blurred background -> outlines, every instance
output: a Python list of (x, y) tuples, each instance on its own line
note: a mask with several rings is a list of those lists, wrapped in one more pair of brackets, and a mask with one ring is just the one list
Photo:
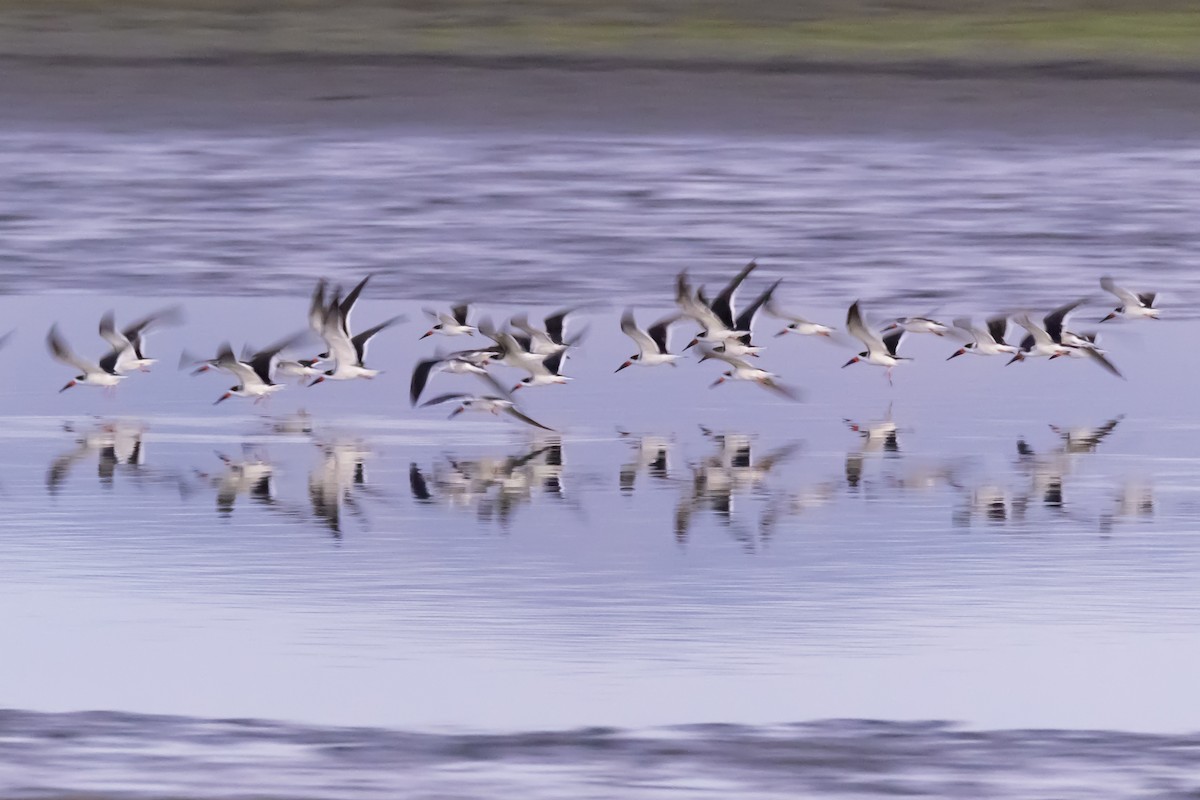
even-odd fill
[(551, 0), (407, 2), (276, 0), (272, 2), (225, 0), (7, 0), (0, 11), (0, 43), (6, 53), (51, 56), (191, 56), (289, 54), (374, 56), (425, 55), (465, 57), (506, 56), (646, 60), (665, 63), (716, 62), (762, 65), (829, 61), (891, 63), (949, 61), (972, 65), (1084, 60), (1141, 67), (1188, 67), (1196, 65), (1200, 10), (1186, 0), (945, 0), (749, 0), (745, 2), (669, 0)]

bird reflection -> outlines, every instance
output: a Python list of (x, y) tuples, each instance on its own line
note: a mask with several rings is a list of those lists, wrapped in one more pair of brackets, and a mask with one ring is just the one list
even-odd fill
[(363, 513), (355, 496), (367, 487), (365, 460), (371, 451), (358, 439), (343, 438), (317, 444), (321, 453), (321, 461), (308, 474), (308, 493), (314, 517), (326, 526), (336, 538), (342, 535), (342, 513), (344, 509), (359, 516)]
[(200, 472), (199, 477), (210, 482), (216, 490), (216, 505), (219, 517), (227, 518), (232, 515), (237, 498), (245, 494), (251, 501), (270, 507), (275, 505), (273, 482), (274, 468), (263, 453), (251, 446), (243, 446), (242, 458), (236, 459), (219, 451), (215, 453), (225, 469), (215, 476)]
[(731, 433), (717, 433), (702, 427), (701, 432), (716, 446), (715, 451), (698, 463), (691, 465), (691, 478), (677, 504), (674, 520), (674, 534), (677, 542), (687, 542), (696, 514), (707, 509), (741, 541), (748, 543), (752, 540), (744, 531), (734, 526), (735, 498), (757, 490), (775, 467), (794, 453), (800, 446), (794, 443), (785, 445), (754, 458), (754, 438), (743, 434)]
[(634, 446), (633, 460), (620, 466), (619, 471), (619, 488), (624, 495), (634, 492), (638, 475), (644, 471), (651, 478), (658, 481), (669, 481), (670, 464), (669, 457), (674, 442), (669, 438), (649, 435), (639, 436), (623, 431), (618, 431), (619, 436)]
[(101, 486), (112, 487), (115, 474), (120, 470), (135, 472), (144, 462), (143, 438), (145, 429), (140, 423), (123, 421), (103, 421), (84, 431), (77, 431), (72, 424), (63, 425), (66, 432), (78, 434), (74, 448), (56, 457), (47, 470), (46, 481), (47, 491), (52, 495), (57, 494), (74, 465), (94, 455), (97, 459), (97, 473)]
[(892, 407), (890, 404), (883, 419), (866, 422), (858, 422), (848, 419), (842, 419), (848, 428), (859, 435), (858, 448), (848, 452), (845, 461), (844, 475), (847, 486), (851, 489), (858, 489), (862, 482), (865, 460), (867, 456), (883, 453), (892, 456), (900, 455), (899, 436), (900, 430), (893, 418)]
[(1093, 453), (1101, 442), (1112, 434), (1124, 417), (1119, 415), (1097, 427), (1062, 428), (1054, 425), (1050, 425), (1051, 430), (1058, 435), (1061, 441), (1061, 451), (1068, 454)]
[(483, 457), (475, 459), (458, 459), (448, 456), (444, 462), (437, 462), (431, 470), (424, 471), (415, 463), (410, 464), (409, 473), (410, 490), (417, 503), (428, 504), (440, 501), (452, 507), (473, 510), (481, 521), (494, 521), (505, 527), (510, 524), (518, 508), (530, 502), (537, 492), (561, 499), (564, 495), (563, 475), (565, 464), (561, 438), (555, 436), (537, 442), (519, 454), (505, 457)]
[[(1016, 472), (1027, 480), (1020, 489), (1011, 489), (995, 482), (980, 485), (968, 490), (966, 503), (954, 513), (954, 522), (959, 525), (968, 525), (973, 518), (993, 523), (1024, 523), (1032, 511), (1040, 509), (1058, 518), (1069, 517), (1068, 488), (1078, 457), (1095, 453), (1102, 442), (1116, 430), (1123, 417), (1117, 416), (1097, 426), (1064, 428), (1054, 425), (1049, 426), (1059, 439), (1057, 446), (1041, 454), (1023, 438), (1016, 443)], [(1105, 519), (1112, 520), (1118, 516), (1118, 511), (1102, 516), (1101, 525), (1105, 526)], [(1138, 500), (1132, 498), (1130, 508), (1138, 507)]]
[(1117, 522), (1134, 520), (1140, 518), (1153, 518), (1155, 511), (1155, 500), (1152, 486), (1142, 480), (1126, 480), (1118, 490), (1111, 510), (1100, 516), (1100, 529), (1102, 533), (1110, 534)]

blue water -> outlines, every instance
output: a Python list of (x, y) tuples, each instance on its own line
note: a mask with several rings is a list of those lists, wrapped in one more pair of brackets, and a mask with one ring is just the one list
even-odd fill
[[(0, 354), (11, 376), (1, 384), (0, 682), (9, 711), (0, 718), (0, 793), (7, 797), (735, 796), (1180, 797), (1196, 792), (1193, 691), (1200, 589), (1194, 371), (1177, 343), (1194, 338), (1196, 149), (1178, 142), (765, 137), (752, 143), (713, 136), (594, 137), (504, 133), (440, 137), (379, 128), (359, 133), (305, 130), (229, 135), (174, 130), (3, 132), (0, 164), (0, 311), (17, 336)], [(616, 327), (620, 305), (636, 303), (645, 319), (670, 309), (672, 275), (684, 266), (711, 288), (752, 256), (761, 260), (751, 292), (780, 276), (783, 305), (838, 326), (857, 297), (874, 317), (1045, 309), (1088, 294), (1081, 326), (1107, 313), (1096, 279), (1109, 271), (1134, 288), (1161, 290), (1165, 321), (1106, 327), (1104, 342), (1126, 382), (1077, 359), (1006, 366), (998, 359), (946, 359), (957, 343), (912, 336), (892, 388), (875, 367), (843, 368), (847, 343), (777, 338), (763, 320), (764, 365), (806, 395), (795, 405), (746, 384), (707, 388), (720, 370), (710, 364), (612, 373), (633, 351)], [(408, 376), (416, 360), (460, 341), (423, 340), (422, 304), (470, 298), (494, 318), (579, 305), (574, 325), (590, 332), (567, 368), (573, 383), (520, 393), (525, 411), (557, 432), (407, 405)], [(318, 274), (347, 282), (375, 273), (357, 313), (360, 324), (407, 314), (371, 346), (376, 381), (289, 388), (262, 407), (235, 399), (214, 407), (230, 380), (174, 369), (181, 351), (211, 355), (220, 341), (262, 344), (304, 327), (305, 296)], [(85, 387), (56, 394), (72, 373), (46, 356), (42, 337), (53, 321), (82, 354), (101, 355), (95, 324), (108, 307), (123, 321), (178, 301), (188, 319), (151, 340), (161, 363), (108, 395)], [(477, 389), (472, 379), (440, 375), (430, 392)]]

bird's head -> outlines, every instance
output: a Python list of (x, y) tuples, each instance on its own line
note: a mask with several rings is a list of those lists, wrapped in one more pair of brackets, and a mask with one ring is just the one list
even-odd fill
[(633, 355), (627, 360), (618, 367), (614, 372), (619, 372), (624, 369), (629, 367), (636, 361), (640, 358), (640, 355)]
[(423, 339), (433, 335), (437, 331), (441, 330), (443, 326), (440, 323), (435, 325), (418, 339)]

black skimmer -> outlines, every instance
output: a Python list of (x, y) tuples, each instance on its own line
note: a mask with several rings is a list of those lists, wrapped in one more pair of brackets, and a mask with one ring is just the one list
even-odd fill
[(1027, 314), (1016, 317), (1016, 322), (1027, 331), (1028, 335), (1024, 338), (1018, 351), (1008, 363), (1012, 363), (1034, 357), (1054, 357), (1068, 354), (1068, 348), (1062, 344), (1064, 325), (1069, 314), (1084, 301), (1078, 300), (1059, 307), (1045, 316), (1042, 325), (1036, 325)]
[(526, 315), (522, 314), (512, 318), (509, 323), (530, 338), (526, 349), (536, 355), (551, 355), (564, 351), (578, 343), (582, 337), (582, 332), (569, 341), (566, 337), (566, 318), (576, 309), (564, 309), (544, 318), (544, 329), (539, 329), (529, 323)]
[(177, 305), (144, 317), (118, 331), (112, 311), (107, 312), (100, 321), (99, 333), (119, 355), (115, 368), (118, 373), (122, 374), (135, 370), (146, 372), (158, 360), (146, 357), (145, 352), (146, 337), (154, 327), (164, 324), (177, 324), (182, 321), (182, 311)]
[[(1070, 357), (1090, 359), (1099, 366), (1115, 376), (1124, 380), (1124, 376), (1118, 369), (1107, 357), (1106, 353), (1098, 344), (1098, 333), (1092, 332), (1079, 334), (1068, 331), (1062, 331), (1062, 343), (1067, 349), (1066, 355)], [(1051, 356), (1051, 360), (1064, 354), (1056, 354)]]
[(510, 332), (497, 330), (489, 318), (484, 318), (478, 321), (477, 327), (479, 332), (496, 343), (495, 354), (491, 359), (496, 363), (531, 372), (537, 370), (547, 356), (531, 352), (528, 347), (531, 343), (529, 339), (524, 337), (520, 339)]
[(773, 317), (787, 321), (788, 325), (774, 336), (781, 337), (791, 333), (799, 335), (813, 335), (831, 337), (834, 330), (832, 327), (810, 321), (806, 318), (784, 310), (772, 298), (766, 304), (765, 311)]
[(1053, 359), (1065, 356), (1090, 359), (1099, 366), (1115, 376), (1124, 379), (1124, 377), (1096, 344), (1094, 333), (1091, 338), (1065, 330), (1064, 326), (1070, 313), (1084, 301), (1080, 300), (1059, 307), (1045, 317), (1040, 327), (1025, 314), (1017, 318), (1017, 322), (1029, 332), (1019, 350), (1008, 363), (1013, 363), (1031, 357), (1045, 357)]
[(676, 302), (684, 316), (690, 317), (705, 329), (682, 349), (685, 350), (701, 342), (712, 345), (746, 335), (750, 331), (737, 329), (733, 307), (733, 297), (740, 286), (757, 265), (755, 261), (751, 261), (731, 280), (711, 304), (706, 301), (702, 288), (693, 291), (685, 270), (678, 273), (676, 285)]
[(986, 356), (1006, 354), (1012, 355), (1018, 353), (1018, 347), (1005, 343), (1005, 337), (1008, 326), (1008, 316), (1002, 315), (987, 320), (985, 328), (977, 328), (969, 318), (954, 319), (953, 326), (968, 333), (973, 337), (973, 341), (968, 342), (949, 356), (947, 360), (969, 353)]
[(628, 359), (615, 370), (615, 373), (635, 364), (647, 367), (669, 364), (675, 366), (679, 355), (669, 353), (669, 330), (671, 325), (678, 320), (680, 315), (676, 314), (662, 319), (652, 325), (645, 331), (638, 327), (632, 309), (627, 309), (622, 316), (620, 326), (621, 330), (638, 345), (639, 352)]
[(336, 297), (330, 304), (322, 325), (322, 335), (329, 349), (320, 358), (333, 358), (336, 367), (325, 371), (309, 384), (310, 387), (327, 380), (350, 380), (358, 378), (373, 378), (379, 374), (379, 370), (367, 368), (364, 362), (369, 340), (381, 331), (403, 320), (404, 316), (396, 316), (356, 335), (350, 333), (349, 317), (355, 304), (370, 278), (368, 274), (349, 294), (344, 301), (338, 301)]
[(513, 387), (513, 391), (522, 388), (528, 388), (556, 384), (565, 384), (573, 379), (560, 373), (561, 367), (566, 354), (566, 350), (561, 350), (553, 354), (542, 357), (538, 356), (537, 360), (527, 361), (523, 368), (530, 373), (529, 377), (522, 379)]
[(944, 336), (949, 327), (929, 317), (919, 316), (895, 318), (881, 331), (885, 333), (900, 329), (910, 333), (929, 333), (939, 336)]
[(472, 411), (497, 415), (504, 413), (534, 427), (550, 431), (554, 430), (534, 420), (516, 409), (514, 400), (496, 396), (482, 396), (459, 393), (450, 393), (437, 396), (421, 404), (421, 408), (454, 401), (459, 406), (449, 415), (450, 419), (466, 411)]
[(709, 387), (713, 388), (727, 381), (746, 381), (754, 383), (789, 400), (798, 401), (803, 397), (799, 390), (777, 382), (777, 376), (765, 370), (753, 366), (744, 360), (714, 348), (705, 350), (701, 361), (712, 359), (721, 360), (732, 368), (721, 374)]
[(76, 376), (60, 389), (60, 393), (77, 385), (95, 386), (112, 389), (127, 376), (118, 372), (116, 368), (123, 351), (113, 349), (96, 363), (91, 362), (78, 356), (72, 351), (54, 324), (48, 332), (46, 341), (51, 354), (57, 360), (79, 370), (81, 374)]
[(319, 359), (313, 359), (300, 359), (296, 360), (288, 359), (278, 361), (275, 367), (275, 373), (277, 377), (297, 379), (302, 382), (307, 378), (324, 374), (317, 366)]
[(475, 375), (486, 381), (499, 395), (507, 395), (507, 391), (494, 376), (490, 374), (484, 366), (490, 359), (491, 351), (463, 351), (468, 354), (482, 352), (488, 355), (482, 362), (456, 354), (419, 361), (414, 368), (410, 385), (410, 400), (412, 407), (416, 405), (428, 382), (435, 372), (445, 372), (453, 374), (466, 374)]
[(424, 312), (437, 322), (430, 329), (419, 338), (423, 339), (436, 334), (447, 336), (474, 335), (476, 328), (468, 323), (468, 317), (470, 308), (469, 304), (463, 303), (453, 306), (449, 313), (426, 308)]
[(1111, 277), (1105, 276), (1100, 279), (1101, 287), (1117, 297), (1121, 304), (1099, 322), (1104, 322), (1119, 317), (1130, 320), (1137, 319), (1159, 319), (1159, 309), (1154, 307), (1157, 296), (1155, 292), (1137, 293), (1116, 285)]
[(881, 338), (866, 325), (861, 314), (859, 302), (855, 301), (848, 310), (847, 319), (847, 331), (866, 346), (867, 350), (852, 358), (843, 365), (844, 368), (861, 361), (865, 363), (886, 367), (888, 383), (892, 385), (892, 370), (897, 363), (911, 359), (898, 356), (897, 351), (898, 345), (907, 331), (903, 326), (898, 326), (894, 331)]
[(730, 356), (757, 356), (761, 348), (752, 345), (751, 341), (753, 324), (758, 312), (771, 298), (782, 281), (778, 279), (738, 315), (734, 322), (733, 329), (746, 332), (737, 338), (725, 339), (715, 347)]
[(284, 384), (276, 383), (272, 378), (274, 363), (282, 350), (295, 344), (303, 335), (297, 334), (253, 354), (245, 361), (236, 358), (229, 344), (224, 342), (219, 349), (215, 366), (234, 375), (240, 382), (215, 401), (214, 406), (234, 396), (254, 398), (256, 404), (273, 393), (285, 388)]

